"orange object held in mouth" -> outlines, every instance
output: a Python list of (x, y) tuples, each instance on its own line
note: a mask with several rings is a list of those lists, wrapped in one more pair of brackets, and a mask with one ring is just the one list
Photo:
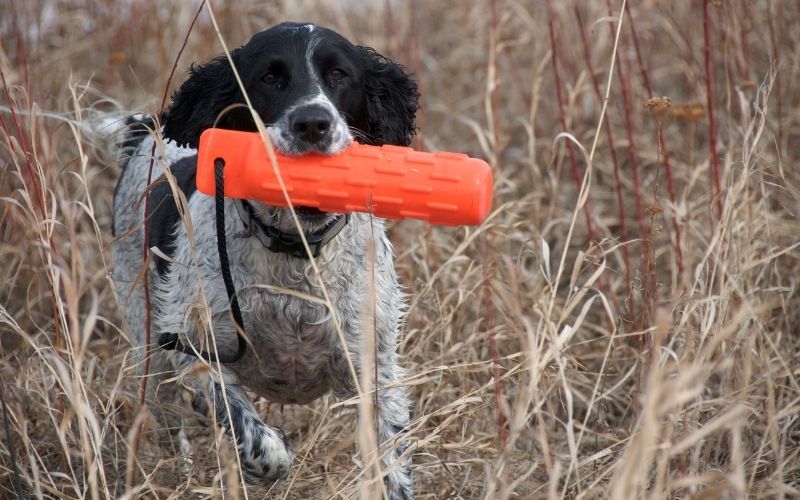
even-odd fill
[[(294, 206), (314, 207), (326, 212), (363, 212), (390, 219), (417, 218), (433, 224), (450, 226), (479, 224), (487, 217), (491, 203), (493, 179), (491, 169), (486, 162), (463, 154), (446, 152), (431, 153), (415, 151), (411, 148), (387, 145), (379, 147), (354, 143), (338, 155), (328, 156), (313, 153), (301, 156), (286, 156), (276, 152), (277, 162), (285, 188)], [(204, 131), (200, 138), (196, 180), (198, 190), (207, 195), (215, 195), (214, 162), (220, 158), (224, 160), (224, 193), (226, 197), (252, 200), (275, 206), (288, 206), (261, 137), (258, 133), (211, 128)]]

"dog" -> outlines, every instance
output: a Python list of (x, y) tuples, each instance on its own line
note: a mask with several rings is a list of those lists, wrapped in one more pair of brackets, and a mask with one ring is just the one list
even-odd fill
[[(340, 399), (357, 395), (356, 383), (330, 310), (318, 299), (322, 293), (304, 249), (296, 246), (298, 229), (288, 208), (226, 198), (224, 226), (232, 280), (241, 309), (247, 348), (242, 356), (200, 382), (187, 375), (203, 361), (190, 353), (162, 349), (152, 342), (149, 393), (159, 420), (170, 429), (181, 428), (169, 405), (180, 405), (177, 378), (195, 394), (193, 405), (210, 413), (230, 437), (238, 453), (243, 475), (247, 483), (269, 483), (287, 477), (294, 456), (282, 432), (262, 422), (245, 389), (279, 404), (306, 404), (330, 392)], [(193, 65), (159, 120), (164, 140), (154, 151), (154, 122), (147, 116), (132, 118), (120, 143), (122, 172), (114, 196), (113, 277), (125, 321), (138, 352), (145, 353), (146, 301), (142, 278), (146, 233), (148, 248), (156, 248), (148, 262), (151, 340), (172, 333), (198, 351), (235, 352), (238, 338), (222, 279), (214, 220), (214, 198), (195, 192), (196, 151), (201, 133), (211, 127), (254, 132), (257, 128), (227, 57), (223, 54), (202, 65)], [(369, 48), (354, 45), (334, 31), (312, 24), (283, 23), (261, 32), (230, 54), (253, 108), (265, 125), (274, 148), (286, 155), (337, 154), (354, 140), (366, 144), (408, 146), (413, 136), (419, 95), (416, 83), (403, 67)], [(411, 464), (404, 433), (409, 423), (409, 400), (397, 382), (402, 376), (396, 353), (405, 300), (393, 263), (393, 252), (381, 219), (354, 212), (342, 223), (343, 214), (324, 213), (312, 207), (295, 207), (300, 224), (308, 239), (337, 224), (340, 231), (319, 249), (316, 261), (357, 376), (361, 373), (363, 317), (374, 296), (374, 329), (377, 370), (376, 422), (386, 488), (390, 499), (413, 499)], [(264, 234), (296, 241), (291, 251), (266, 245)], [(210, 319), (217, 345), (210, 345), (206, 317)], [(168, 166), (175, 183), (164, 182), (164, 167)], [(144, 197), (149, 197), (150, 212), (144, 224)], [(150, 166), (155, 184), (148, 190), (147, 182)]]

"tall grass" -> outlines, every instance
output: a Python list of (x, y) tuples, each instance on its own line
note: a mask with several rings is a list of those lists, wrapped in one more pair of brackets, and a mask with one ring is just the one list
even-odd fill
[[(496, 183), (493, 213), (481, 227), (446, 229), (409, 221), (389, 225), (400, 273), (410, 295), (401, 355), (414, 408), (410, 434), (416, 491), (419, 498), (718, 498), (800, 496), (800, 299), (796, 290), (800, 274), (799, 65), (796, 57), (800, 28), (800, 4), (778, 0), (714, 2), (608, 1), (328, 2), (305, 0), (296, 2), (212, 2), (222, 36), (231, 47), (280, 20), (315, 21), (398, 59), (415, 71), (425, 92), (416, 148), (467, 152), (492, 162)], [(0, 0), (0, 256), (0, 497), (220, 497), (328, 498), (351, 494), (369, 499), (381, 489), (372, 433), (367, 402), (324, 399), (303, 408), (255, 401), (267, 422), (283, 429), (298, 455), (290, 479), (271, 488), (241, 487), (235, 456), (223, 435), (196, 418), (187, 429), (194, 450), (191, 464), (160, 445), (150, 403), (139, 406), (141, 384), (109, 274), (111, 200), (119, 170), (107, 147), (125, 111), (157, 112), (163, 94), (178, 85), (189, 62), (206, 60), (223, 51), (206, 10), (188, 32), (200, 2)], [(188, 31), (187, 45), (171, 83), (169, 73)], [(362, 386), (375, 383), (364, 373)]]

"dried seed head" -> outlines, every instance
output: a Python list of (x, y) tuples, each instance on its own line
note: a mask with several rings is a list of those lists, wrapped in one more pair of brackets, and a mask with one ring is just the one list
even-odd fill
[(648, 207), (647, 206), (647, 211), (650, 216), (654, 216), (663, 212), (663, 210), (662, 206), (656, 203), (654, 203), (654, 204)]
[(667, 112), (671, 105), (671, 98), (666, 96), (660, 97), (652, 97), (646, 100), (645, 104), (655, 115), (660, 116)]

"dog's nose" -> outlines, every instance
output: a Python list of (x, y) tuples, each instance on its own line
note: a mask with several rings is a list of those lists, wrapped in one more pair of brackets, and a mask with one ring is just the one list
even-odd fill
[(291, 131), (297, 138), (312, 144), (317, 144), (327, 137), (331, 128), (332, 118), (328, 110), (317, 106), (307, 106), (294, 111), (290, 117), (289, 123)]

